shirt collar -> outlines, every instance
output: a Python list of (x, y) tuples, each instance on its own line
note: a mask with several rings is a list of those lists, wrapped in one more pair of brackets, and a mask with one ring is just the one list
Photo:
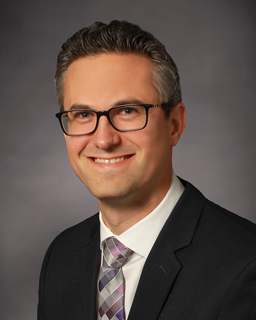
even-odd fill
[(126, 246), (146, 259), (148, 255), (160, 232), (173, 209), (181, 195), (184, 190), (184, 187), (173, 171), (172, 176), (172, 181), (171, 186), (163, 200), (160, 203), (153, 211), (144, 218), (127, 230), (120, 235), (113, 234), (111, 230), (107, 227), (103, 221), (101, 211), (99, 215), (100, 223), (100, 231), (101, 241), (100, 248), (102, 251), (102, 241), (109, 237), (114, 236)]

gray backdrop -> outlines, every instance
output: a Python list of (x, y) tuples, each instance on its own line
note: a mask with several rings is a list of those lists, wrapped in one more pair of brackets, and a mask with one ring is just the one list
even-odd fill
[(255, 99), (256, 50), (255, 1), (221, 0), (217, 1), (197, 0), (162, 1), (130, 0), (83, 0), (73, 1), (54, 0), (34, 1), (30, 0), (1, 1), (1, 87), (1, 195), (1, 285), (1, 320), (31, 320), (36, 318), (37, 293), (39, 272), (44, 253), (52, 239), (62, 230), (82, 220), (97, 211), (97, 202), (76, 177), (69, 165), (65, 148), (64, 138), (54, 115), (58, 109), (53, 83), (56, 57), (62, 43), (77, 30), (97, 20), (107, 22), (115, 18), (131, 21), (151, 32), (164, 43), (179, 67), (184, 102), (187, 108), (188, 120), (185, 132), (174, 152), (174, 167), (177, 174), (193, 183), (210, 199), (248, 219), (256, 221), (255, 171), (256, 157), (255, 150), (256, 122)]

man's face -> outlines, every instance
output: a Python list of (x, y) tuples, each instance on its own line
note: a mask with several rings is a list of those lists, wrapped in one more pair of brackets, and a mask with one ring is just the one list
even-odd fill
[[(100, 203), (106, 201), (116, 203), (143, 205), (144, 202), (159, 198), (160, 202), (171, 184), (172, 168), (172, 146), (176, 143), (172, 143), (172, 121), (165, 116), (164, 112), (161, 107), (149, 109), (149, 115), (147, 127), (139, 131), (129, 132), (119, 132), (114, 129), (105, 116), (101, 116), (96, 132), (86, 136), (74, 137), (66, 136), (66, 142), (69, 159), (72, 167), (76, 174), (85, 185), (98, 199)], [(74, 61), (67, 71), (64, 88), (64, 109), (69, 110), (74, 104), (99, 111), (106, 110), (117, 105), (135, 102), (151, 104), (161, 103), (158, 93), (152, 84), (152, 67), (150, 61), (145, 57), (133, 54), (118, 55), (114, 54), (104, 54), (96, 56), (83, 58)]]

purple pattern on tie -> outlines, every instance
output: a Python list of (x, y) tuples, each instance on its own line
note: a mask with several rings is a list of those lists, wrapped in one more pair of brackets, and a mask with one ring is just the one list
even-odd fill
[(109, 271), (103, 276), (99, 282), (99, 290), (102, 291), (105, 286), (116, 276), (116, 271), (115, 273), (114, 269), (109, 268)]
[(128, 249), (119, 241), (115, 238), (113, 238), (113, 242), (114, 242), (119, 251), (126, 250)]
[[(123, 296), (119, 298), (111, 307), (106, 313), (106, 314), (110, 320), (111, 319), (112, 319), (114, 315), (115, 315), (120, 311), (122, 310), (123, 306)], [(122, 318), (120, 318), (120, 320), (123, 319), (123, 312), (122, 314)]]
[(114, 243), (110, 242), (108, 246), (109, 250), (114, 258), (114, 259), (118, 260), (120, 255), (120, 253)]
[(127, 248), (120, 242), (114, 237), (110, 237), (103, 242), (103, 265), (100, 270), (99, 277), (99, 296), (101, 303), (99, 307), (99, 315), (98, 320), (101, 319), (105, 315), (109, 320), (113, 319), (124, 320), (124, 285), (122, 272), (121, 267), (123, 263), (131, 251), (131, 250)]
[(124, 289), (123, 283), (104, 301), (100, 308), (100, 312), (102, 312), (102, 315), (108, 311), (109, 307), (110, 306), (111, 306), (119, 299), (117, 298), (121, 296), (120, 293), (122, 294)]
[(118, 313), (117, 312), (116, 316), (119, 320), (123, 320), (124, 318), (124, 309), (122, 306), (122, 310), (121, 308)]

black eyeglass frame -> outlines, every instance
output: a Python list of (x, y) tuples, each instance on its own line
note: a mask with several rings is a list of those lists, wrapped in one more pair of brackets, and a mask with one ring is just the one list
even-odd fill
[[(58, 119), (63, 132), (68, 136), (81, 136), (88, 135), (94, 133), (97, 129), (100, 117), (105, 115), (114, 129), (120, 132), (125, 132), (138, 131), (143, 129), (147, 126), (148, 120), (148, 111), (150, 108), (154, 108), (162, 106), (166, 106), (170, 105), (168, 103), (154, 104), (141, 104), (137, 103), (139, 104), (125, 104), (116, 106), (104, 111), (97, 111), (92, 109), (82, 108), (75, 109), (59, 112), (54, 115), (58, 118)], [(116, 128), (112, 121), (110, 116), (109, 113), (114, 109), (121, 107), (125, 107), (128, 106), (141, 106), (145, 108), (146, 114), (146, 121), (144, 126), (140, 128), (136, 129), (128, 130), (124, 130)], [(86, 111), (95, 112), (97, 116), (97, 119), (95, 127), (91, 132), (83, 134), (71, 134), (67, 133), (64, 127), (61, 119), (63, 114), (67, 114), (75, 111)]]

